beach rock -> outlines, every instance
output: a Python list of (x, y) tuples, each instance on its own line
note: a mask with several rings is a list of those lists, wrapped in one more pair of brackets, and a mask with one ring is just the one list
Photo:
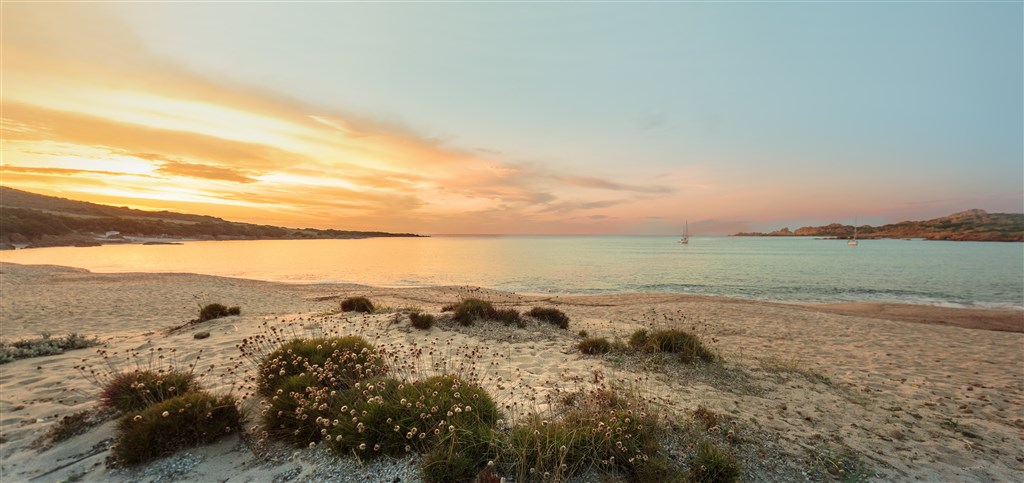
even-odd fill
[(199, 332), (194, 334), (194, 339), (204, 339), (210, 337), (210, 332), (206, 331), (202, 331), (204, 332)]

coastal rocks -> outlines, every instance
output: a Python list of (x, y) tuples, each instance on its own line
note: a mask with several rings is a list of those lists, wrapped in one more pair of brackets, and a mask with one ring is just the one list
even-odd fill
[[(934, 240), (973, 241), (994, 241), (1019, 242), (1024, 241), (1024, 213), (991, 213), (978, 209), (972, 209), (925, 221), (907, 221), (875, 227), (868, 225), (857, 226), (858, 237), (863, 239), (882, 238), (898, 238), (902, 239), (919, 238)], [(847, 238), (853, 237), (854, 226), (836, 223), (822, 226), (804, 226), (792, 232), (787, 228), (767, 233), (760, 232), (740, 233), (733, 236), (805, 236)]]

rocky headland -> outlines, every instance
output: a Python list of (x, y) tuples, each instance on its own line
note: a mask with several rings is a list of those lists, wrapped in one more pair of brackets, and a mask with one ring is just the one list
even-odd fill
[[(1024, 213), (991, 213), (978, 209), (971, 209), (946, 216), (924, 221), (906, 221), (878, 226), (862, 225), (856, 227), (857, 237), (863, 239), (873, 239), (888, 238), (896, 239), (909, 238), (920, 238), (932, 240), (1024, 242)], [(805, 226), (792, 231), (788, 227), (770, 232), (741, 232), (732, 236), (804, 236), (827, 237), (844, 239), (854, 237), (854, 226), (835, 223), (822, 226)]]

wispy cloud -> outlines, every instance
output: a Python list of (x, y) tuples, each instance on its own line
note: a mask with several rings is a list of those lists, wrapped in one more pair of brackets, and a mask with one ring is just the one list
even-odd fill
[(169, 175), (218, 180), (230, 181), (240, 183), (252, 183), (258, 181), (254, 178), (250, 177), (246, 171), (236, 169), (200, 164), (190, 163), (175, 161), (163, 161), (156, 172)]
[(581, 187), (617, 191), (628, 191), (640, 193), (670, 193), (674, 191), (673, 187), (661, 185), (642, 186), (636, 185), (630, 185), (590, 176), (557, 176), (558, 180), (570, 185)]

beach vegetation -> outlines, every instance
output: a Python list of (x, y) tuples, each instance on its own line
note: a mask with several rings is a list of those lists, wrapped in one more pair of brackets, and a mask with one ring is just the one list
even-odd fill
[[(380, 455), (399, 455), (414, 451), (428, 455), (424, 464), (424, 473), (429, 481), (464, 481), (470, 479), (493, 455), (493, 442), (495, 438), (495, 425), (500, 416), (497, 406), (490, 395), (479, 386), (452, 375), (441, 375), (419, 380), (403, 382), (395, 379), (375, 379), (365, 381), (349, 393), (355, 396), (348, 406), (343, 406), (342, 415), (330, 431), (330, 444), (340, 454), (355, 454), (362, 458)], [(431, 474), (448, 476), (434, 478)]]
[(511, 308), (507, 309), (496, 309), (491, 302), (474, 298), (467, 298), (456, 304), (450, 308), (453, 313), (452, 319), (461, 325), (466, 326), (473, 325), (476, 321), (489, 320), (501, 322), (507, 325), (516, 324), (522, 326), (521, 316), (517, 310)]
[(643, 328), (631, 334), (630, 346), (640, 351), (668, 353), (676, 355), (681, 362), (688, 363), (699, 360), (709, 362), (715, 359), (715, 354), (705, 347), (699, 338), (687, 332), (673, 329), (655, 331), (649, 334)]
[(649, 331), (645, 329), (639, 329), (632, 333), (629, 342), (629, 346), (635, 349), (641, 350), (645, 348), (648, 342), (650, 335)]
[(269, 406), (262, 411), (261, 422), (270, 437), (300, 446), (305, 446), (312, 442), (319, 442), (330, 422), (339, 413), (338, 409), (345, 403), (347, 394), (325, 388), (312, 375), (303, 374), (286, 377), (269, 400)]
[(315, 378), (320, 386), (336, 390), (347, 389), (358, 380), (383, 374), (386, 370), (385, 362), (372, 345), (360, 336), (342, 336), (340, 337), (296, 339), (285, 343), (271, 352), (262, 360), (257, 376), (257, 384), (260, 392), (265, 395), (273, 395), (290, 376), (309, 374)]
[(228, 308), (228, 315), (232, 316), (236, 316), (240, 315), (241, 310), (239, 306), (235, 306)]
[(467, 298), (458, 303), (452, 308), (453, 316), (453, 320), (464, 326), (472, 325), (477, 320), (491, 319), (495, 317), (496, 310), (491, 302), (486, 301), (474, 298)]
[(562, 329), (568, 329), (570, 318), (563, 312), (556, 308), (533, 307), (526, 315), (549, 323)]
[(193, 373), (179, 370), (154, 371), (149, 369), (117, 373), (110, 378), (103, 387), (100, 394), (101, 405), (125, 413), (137, 411), (171, 398), (198, 390), (200, 386)]
[(374, 313), (374, 305), (368, 298), (361, 296), (351, 297), (344, 299), (341, 303), (341, 310), (344, 312), (349, 312)]
[(9, 342), (0, 341), (0, 364), (11, 362), (18, 359), (62, 354), (66, 351), (91, 347), (102, 344), (96, 337), (91, 338), (74, 333), (70, 333), (63, 337), (53, 337), (48, 333), (43, 333), (39, 338), (25, 339)]
[(704, 483), (730, 483), (738, 481), (740, 476), (740, 469), (735, 457), (715, 444), (704, 440), (698, 445), (696, 455), (690, 463), (690, 481)]
[(612, 345), (607, 338), (599, 337), (593, 337), (591, 338), (587, 338), (581, 341), (578, 345), (579, 350), (581, 353), (591, 355), (609, 353), (612, 349)]
[(435, 317), (432, 315), (413, 310), (409, 313), (410, 321), (412, 326), (418, 329), (425, 330), (430, 329), (433, 325), (435, 321)]
[(543, 480), (560, 481), (568, 479), (585, 469), (593, 467), (622, 474), (640, 481), (648, 481), (649, 477), (657, 476), (666, 481), (679, 480), (683, 471), (660, 452), (662, 431), (657, 414), (642, 399), (627, 391), (605, 388), (601, 388), (563, 399), (564, 405), (549, 419), (536, 414), (511, 429), (509, 437), (508, 454), (516, 481), (532, 481), (543, 475)]
[(584, 338), (588, 337), (589, 333), (585, 330), (581, 330), (576, 334), (580, 337)]
[(113, 457), (122, 464), (133, 465), (171, 454), (180, 449), (211, 443), (223, 436), (239, 430), (243, 420), (232, 396), (215, 397), (205, 392), (192, 392), (165, 400), (141, 411), (127, 414), (118, 422), (116, 442), (112, 450)]
[(860, 456), (853, 452), (845, 449), (837, 451), (833, 448), (826, 447), (813, 450), (808, 450), (810, 461), (806, 472), (813, 478), (822, 480), (841, 481), (847, 483), (858, 483), (870, 481), (871, 472)]
[(103, 408), (94, 408), (80, 411), (62, 417), (39, 438), (32, 443), (30, 447), (42, 450), (48, 448), (54, 444), (67, 440), (73, 437), (84, 433), (108, 420), (114, 412)]
[[(231, 315), (236, 315), (240, 314), (240, 308), (236, 307), (230, 309), (225, 305), (218, 303), (212, 303), (200, 308), (199, 315), (197, 322), (203, 322)], [(231, 312), (232, 309), (237, 309), (237, 312), (233, 314)]]
[(491, 319), (502, 323), (506, 325), (510, 325), (514, 324), (522, 328), (524, 325), (519, 312), (513, 308), (508, 308), (506, 309), (496, 309)]

